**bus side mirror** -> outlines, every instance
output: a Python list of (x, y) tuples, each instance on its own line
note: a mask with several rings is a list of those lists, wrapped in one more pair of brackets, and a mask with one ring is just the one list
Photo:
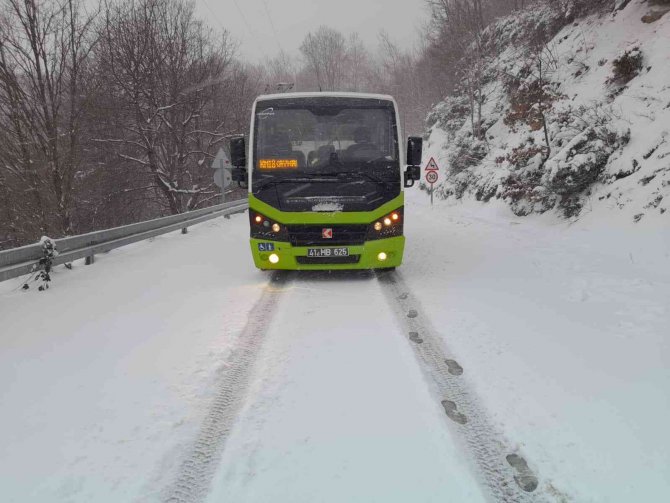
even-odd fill
[[(407, 166), (421, 166), (422, 148), (422, 141), (423, 141), (421, 137), (409, 137), (407, 145)], [(417, 180), (419, 178), (414, 178)]]
[(246, 147), (244, 136), (230, 139), (230, 151), (231, 163), (234, 167), (231, 170), (231, 175), (232, 181), (237, 182), (240, 187), (247, 181), (247, 171), (245, 166), (247, 162), (246, 155)]
[(408, 166), (404, 174), (404, 187), (408, 188), (413, 186), (415, 181), (419, 180), (421, 176), (421, 166)]
[(230, 140), (230, 148), (231, 164), (236, 167), (242, 167), (246, 166), (246, 150), (245, 141), (244, 137), (237, 137)]

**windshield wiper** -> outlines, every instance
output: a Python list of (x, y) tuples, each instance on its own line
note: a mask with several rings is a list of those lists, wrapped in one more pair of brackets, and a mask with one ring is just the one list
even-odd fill
[[(395, 185), (396, 181), (382, 178), (364, 171), (351, 170), (337, 171), (335, 170), (331, 171), (319, 170), (317, 171), (303, 172), (298, 175), (293, 176), (275, 177), (268, 179), (258, 181), (255, 187), (258, 190), (284, 183), (305, 183), (332, 182), (338, 179), (350, 180), (363, 178), (375, 183), (387, 186)], [(341, 166), (331, 164), (325, 167), (341, 168)]]
[(366, 178), (370, 181), (384, 184), (392, 182), (361, 171), (345, 170), (347, 171), (322, 171), (312, 172), (308, 173), (309, 176), (322, 177), (338, 178), (343, 179), (362, 178)]
[(255, 187), (258, 190), (283, 183), (308, 183), (319, 182), (319, 177), (323, 178), (328, 176), (337, 175), (337, 173), (302, 173), (298, 176), (277, 177), (258, 181)]
[(390, 180), (386, 180), (377, 176), (371, 174), (364, 171), (343, 171), (338, 173), (338, 175), (354, 175), (359, 178), (365, 178), (373, 182), (386, 185), (392, 185), (396, 182)]
[(300, 178), (296, 177), (289, 177), (287, 178), (272, 178), (263, 180), (259, 180), (255, 188), (259, 190), (268, 187), (277, 185), (282, 183), (286, 183), (295, 181), (300, 182), (300, 181), (308, 183), (312, 180), (305, 179), (301, 180)]

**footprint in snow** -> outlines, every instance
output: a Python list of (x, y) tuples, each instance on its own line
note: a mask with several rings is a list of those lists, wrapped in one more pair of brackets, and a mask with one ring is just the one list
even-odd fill
[(408, 311), (407, 317), (410, 318), (415, 318), (418, 316), (418, 312), (416, 310), (412, 309)]
[(517, 454), (511, 454), (506, 456), (507, 462), (515, 469), (518, 474), (514, 476), (514, 480), (521, 489), (527, 492), (533, 492), (538, 486), (538, 479), (529, 468), (525, 459)]
[(441, 403), (444, 409), (447, 416), (454, 421), (462, 425), (466, 424), (468, 421), (466, 416), (457, 410), (457, 406), (454, 402), (447, 400), (443, 400)]
[(423, 343), (423, 339), (421, 339), (418, 332), (409, 332), (409, 339), (414, 342), (418, 344), (419, 344)]
[(398, 298), (401, 300), (406, 300), (408, 297), (408, 293), (405, 292), (405, 293), (400, 294)]
[(458, 376), (462, 375), (463, 373), (463, 369), (458, 362), (454, 360), (446, 359), (445, 362), (448, 367), (448, 372), (453, 375)]

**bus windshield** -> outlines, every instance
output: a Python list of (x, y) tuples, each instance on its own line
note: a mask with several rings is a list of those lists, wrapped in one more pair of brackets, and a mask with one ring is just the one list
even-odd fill
[(365, 170), (392, 177), (398, 175), (398, 150), (395, 114), (392, 103), (384, 100), (323, 97), (286, 99), (259, 102), (256, 107), (254, 141), (254, 170), (257, 175), (269, 174), (284, 176), (347, 172)]
[(400, 169), (395, 108), (392, 101), (372, 98), (322, 96), (318, 97), (290, 97), (260, 100), (255, 107), (253, 134), (252, 192), (255, 197), (272, 206), (285, 211), (370, 211), (400, 194)]

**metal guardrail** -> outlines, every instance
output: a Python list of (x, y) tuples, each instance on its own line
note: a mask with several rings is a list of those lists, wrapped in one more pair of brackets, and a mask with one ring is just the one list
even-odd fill
[[(128, 225), (55, 240), (58, 255), (54, 260), (53, 265), (58, 265), (82, 258), (87, 258), (87, 264), (93, 263), (94, 254), (104, 252), (159, 235), (181, 229), (218, 217), (241, 212), (248, 208), (247, 200), (243, 199), (180, 214), (155, 219)], [(30, 273), (35, 265), (43, 255), (42, 244), (36, 243), (29, 245), (12, 249), (0, 251), (0, 282)]]

